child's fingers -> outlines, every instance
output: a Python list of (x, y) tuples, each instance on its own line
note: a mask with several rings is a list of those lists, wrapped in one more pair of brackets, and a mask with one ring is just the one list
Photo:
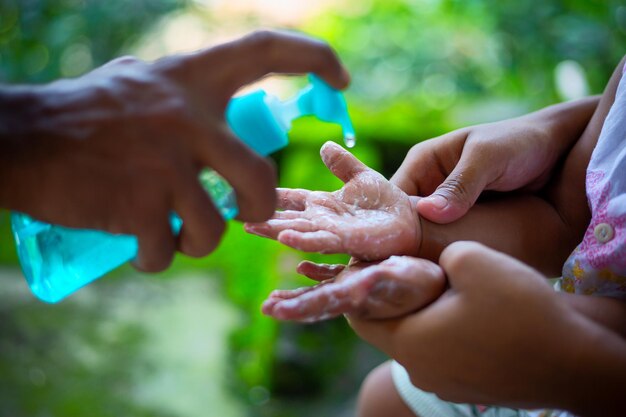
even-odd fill
[(278, 234), (279, 233), (274, 233), (273, 229), (265, 223), (244, 223), (244, 230), (248, 233), (272, 239), (276, 239)]
[(304, 232), (290, 229), (279, 232), (276, 240), (288, 246), (300, 250), (308, 252), (331, 253), (341, 253), (345, 252), (343, 247), (341, 238), (332, 232), (321, 230), (310, 232)]
[(263, 313), (267, 315), (271, 315), (275, 305), (280, 302), (289, 299), (295, 298), (307, 292), (312, 291), (315, 287), (305, 287), (297, 289), (293, 290), (277, 290), (273, 291), (263, 303), (261, 309)]
[(349, 286), (341, 284), (334, 283), (321, 287), (317, 285), (314, 291), (307, 292), (296, 298), (281, 301), (274, 306), (272, 313), (274, 317), (284, 320), (291, 320), (307, 322), (319, 321), (335, 317), (349, 312), (353, 309), (352, 302), (349, 296)]
[(302, 189), (277, 188), (277, 205), (278, 209), (284, 210), (288, 210), (303, 211), (306, 207), (306, 198), (310, 195), (311, 191)]
[(355, 176), (363, 172), (372, 170), (369, 168), (350, 153), (336, 143), (328, 141), (322, 147), (320, 153), (324, 163), (334, 175), (345, 183), (349, 181)]
[(270, 293), (267, 298), (262, 305), (262, 310), (264, 314), (271, 315), (274, 305), (282, 301), (290, 299), (296, 298), (306, 293), (317, 290), (319, 288), (329, 285), (333, 283), (333, 279), (330, 279), (319, 283), (313, 286), (299, 288), (291, 290), (275, 290)]
[(304, 213), (301, 211), (290, 210), (286, 210), (284, 211), (276, 211), (273, 216), (272, 219), (282, 219), (280, 220), (293, 219), (304, 218)]
[(313, 224), (313, 222), (307, 219), (299, 218), (292, 219), (271, 219), (265, 222), (259, 223), (246, 223), (244, 227), (246, 232), (273, 239), (277, 239), (280, 233), (287, 230), (294, 230), (300, 232), (314, 232), (318, 230), (318, 227)]
[(298, 273), (316, 281), (322, 281), (333, 278), (343, 271), (346, 267), (345, 265), (337, 264), (324, 264), (316, 263), (309, 261), (302, 261), (297, 267), (297, 273)]

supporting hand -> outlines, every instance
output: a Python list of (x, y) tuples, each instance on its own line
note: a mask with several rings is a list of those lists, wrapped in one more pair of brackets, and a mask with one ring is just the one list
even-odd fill
[(591, 97), (577, 101), (552, 106), (519, 118), (465, 128), (419, 143), (412, 148), (391, 181), (409, 194), (424, 197), (417, 204), (419, 215), (435, 223), (447, 223), (457, 220), (465, 214), (484, 190), (509, 191), (521, 188), (537, 189), (546, 184), (557, 161), (567, 152), (582, 133), (598, 104), (599, 97)]
[(441, 255), (440, 264), (446, 274), (451, 289), (423, 310), (401, 319), (381, 321), (361, 320), (350, 316), (350, 323), (360, 336), (398, 360), (408, 370), (413, 384), (450, 401), (502, 405), (527, 408), (539, 407), (568, 409), (584, 415), (622, 415), (624, 398), (618, 394), (626, 379), (626, 342), (620, 336), (582, 316), (551, 288), (541, 274), (512, 258), (476, 243), (459, 242), (449, 246)]

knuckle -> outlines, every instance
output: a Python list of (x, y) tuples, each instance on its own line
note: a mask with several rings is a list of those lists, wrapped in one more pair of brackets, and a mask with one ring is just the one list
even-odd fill
[(311, 42), (315, 49), (317, 57), (314, 61), (314, 68), (315, 72), (319, 73), (328, 72), (334, 72), (336, 73), (340, 71), (341, 64), (336, 54), (332, 48), (326, 43), (318, 40), (317, 40), (312, 40)]
[(112, 64), (120, 65), (125, 66), (129, 66), (138, 64), (143, 63), (143, 61), (136, 57), (131, 55), (126, 55), (117, 58), (111, 61)]
[(330, 64), (334, 66), (339, 66), (339, 62), (335, 53), (333, 49), (326, 43), (321, 41), (315, 40), (314, 43), (317, 47), (319, 52), (320, 58), (320, 62), (326, 65)]
[(425, 142), (421, 142), (412, 146), (407, 154), (407, 159), (410, 158), (415, 158), (419, 156), (423, 147), (423, 143)]
[(476, 140), (471, 140), (473, 136), (469, 136), (468, 141), (467, 150), (470, 160), (481, 162), (491, 161), (496, 163), (502, 161), (503, 154), (499, 151), (502, 147), (501, 141), (490, 138), (481, 137)]
[(191, 255), (195, 257), (203, 257), (207, 255), (215, 250), (219, 244), (224, 233), (226, 227), (225, 222), (221, 221), (211, 224), (210, 231), (203, 243), (201, 247), (199, 247), (196, 253)]
[(251, 45), (254, 49), (263, 53), (266, 53), (272, 50), (275, 46), (278, 35), (277, 33), (269, 30), (258, 30), (250, 34), (247, 39)]
[(473, 261), (482, 255), (482, 247), (479, 243), (467, 241), (453, 243), (444, 249), (440, 257), (440, 262), (448, 274), (454, 274), (466, 269), (468, 263)]
[(159, 246), (158, 250), (148, 250), (141, 248), (141, 243), (140, 246), (139, 265), (140, 269), (146, 272), (151, 272), (151, 273), (164, 271), (171, 265), (174, 255), (174, 248), (171, 242), (164, 242)]
[(167, 269), (171, 265), (173, 258), (173, 252), (169, 252), (171, 253), (161, 255), (157, 257), (145, 259), (142, 259), (141, 268), (143, 271), (153, 273), (161, 272)]
[(189, 104), (185, 97), (181, 94), (173, 93), (175, 94), (167, 94), (165, 98), (162, 103), (161, 110), (159, 116), (165, 116), (169, 115), (176, 120), (181, 120), (189, 122), (189, 121), (193, 120), (193, 114)]
[(423, 159), (426, 155), (425, 153), (428, 149), (432, 142), (427, 141), (421, 142), (412, 146), (407, 153), (404, 159), (404, 162), (412, 163), (413, 161), (417, 161)]
[(466, 208), (470, 207), (473, 203), (473, 198), (461, 173), (460, 175), (455, 175), (448, 177), (444, 183), (437, 187), (436, 194), (440, 194), (452, 198), (462, 206)]

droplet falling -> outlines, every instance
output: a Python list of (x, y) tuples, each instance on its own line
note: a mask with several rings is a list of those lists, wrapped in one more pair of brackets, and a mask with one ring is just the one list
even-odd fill
[(345, 145), (349, 148), (353, 148), (354, 147), (356, 143), (356, 139), (354, 135), (352, 134), (346, 134), (344, 137), (344, 141)]

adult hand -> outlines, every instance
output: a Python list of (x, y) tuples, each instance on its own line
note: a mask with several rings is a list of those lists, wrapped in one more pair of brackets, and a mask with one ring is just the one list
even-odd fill
[(419, 248), (421, 234), (417, 213), (411, 207), (409, 196), (384, 178), (381, 174), (369, 168), (336, 143), (328, 142), (321, 147), (321, 155), (325, 165), (346, 185), (336, 192), (316, 192), (300, 189), (279, 189), (278, 208), (285, 211), (277, 211), (272, 219), (263, 223), (245, 225), (248, 232), (275, 239), (286, 245), (302, 251), (328, 253), (347, 253), (361, 260), (381, 260), (393, 255), (416, 254)]
[[(322, 42), (294, 34), (267, 32), (257, 32), (238, 40), (194, 53), (167, 57), (150, 64), (131, 57), (117, 59), (79, 78), (58, 81), (44, 86), (8, 87), (0, 92), (0, 138), (2, 149), (0, 174), (0, 206), (30, 214), (37, 219), (70, 227), (91, 228), (136, 235), (139, 241), (138, 268), (149, 271), (158, 271), (168, 267), (176, 248), (192, 257), (204, 256), (215, 248), (224, 230), (224, 222), (198, 181), (199, 171), (206, 166), (213, 168), (235, 188), (242, 221), (260, 221), (270, 217), (275, 205), (275, 176), (272, 164), (248, 148), (234, 136), (224, 119), (225, 106), (238, 88), (270, 73), (315, 73), (337, 88), (344, 88), (349, 83), (349, 76), (329, 46)], [(177, 242), (170, 228), (168, 216), (173, 210), (180, 215), (184, 223)]]
[(437, 223), (448, 223), (458, 219), (465, 214), (484, 190), (509, 191), (525, 187), (536, 189), (545, 185), (555, 164), (582, 132), (598, 102), (598, 98), (592, 97), (575, 102), (556, 105), (519, 118), (465, 128), (417, 144), (410, 150), (401, 166), (390, 180), (410, 195), (426, 197), (418, 201), (417, 206), (420, 216)]
[[(441, 255), (440, 265), (446, 273), (450, 287), (446, 294), (424, 309), (403, 319), (383, 321), (366, 321), (350, 317), (351, 325), (361, 337), (380, 348), (405, 366), (414, 385), (452, 401), (520, 407), (553, 407), (581, 411), (583, 406), (593, 407), (603, 403), (589, 398), (611, 399), (611, 395), (620, 397), (612, 386), (624, 380), (624, 341), (615, 334), (600, 328), (569, 307), (539, 273), (512, 258), (476, 243), (460, 242), (449, 246)], [(605, 404), (617, 404), (614, 398)]]

